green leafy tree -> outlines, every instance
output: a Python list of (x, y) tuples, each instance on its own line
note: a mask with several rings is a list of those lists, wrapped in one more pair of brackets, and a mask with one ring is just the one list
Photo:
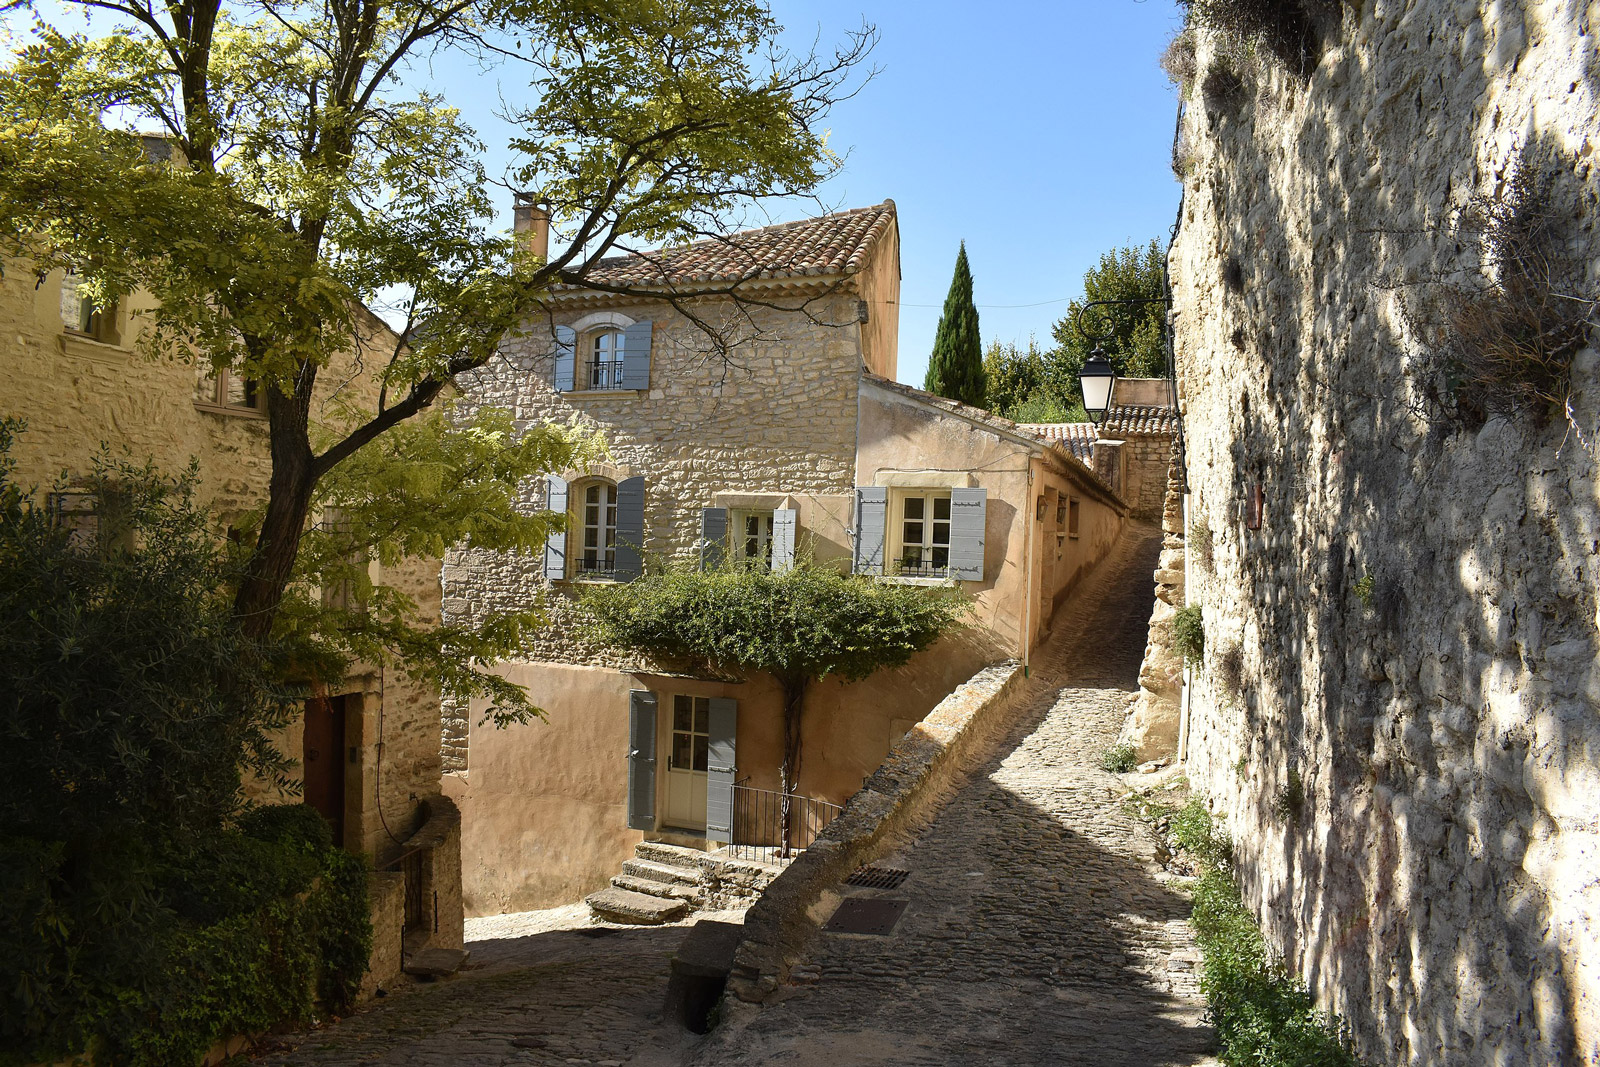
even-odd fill
[(988, 409), (1016, 422), (1037, 423), (1087, 421), (1087, 416), (1077, 395), (1077, 383), (1061, 377), (1053, 353), (1041, 350), (1031, 337), (1025, 352), (1013, 344), (992, 343), (986, 352), (984, 361)]
[[(899, 666), (958, 625), (968, 610), (968, 601), (956, 590), (930, 590), (851, 575), (815, 563), (805, 562), (778, 573), (731, 564), (708, 572), (675, 566), (626, 584), (587, 589), (584, 600), (604, 639), (618, 648), (667, 660), (686, 661), (726, 670), (769, 672), (783, 688), (784, 749), (780, 785), (784, 795), (796, 792), (799, 780), (805, 693), (810, 683), (832, 675), (856, 682), (885, 667)], [(788, 840), (788, 805), (784, 809), (784, 839)]]
[[(73, 265), (99, 300), (142, 288), (157, 299), (144, 335), (152, 353), (225, 365), (265, 388), (272, 466), (269, 496), (236, 588), (235, 610), (249, 638), (270, 634), (324, 478), (378, 438), (431, 406), (457, 375), (486, 364), (552, 285), (580, 283), (602, 256), (717, 231), (728, 213), (771, 197), (811, 193), (836, 165), (819, 124), (874, 37), (863, 29), (835, 56), (789, 55), (776, 45), (779, 28), (757, 0), (311, 0), (293, 5), (259, 0), (81, 0), (119, 25), (99, 38), (36, 25), (34, 40), (0, 71), (0, 246), (44, 269)], [(497, 185), (484, 171), (478, 135), (430, 78), (428, 63), (446, 57), (498, 67), (529, 90), (508, 106), (518, 160), (508, 182), (543, 199), (552, 218), (554, 243), (542, 258), (491, 225)], [(319, 375), (337, 352), (355, 352), (383, 383), (377, 401), (320, 441), (310, 413)], [(373, 352), (361, 307), (395, 295), (408, 320), (407, 344)]]
[(986, 400), (985, 372), (979, 328), (979, 316), (973, 297), (973, 282), (963, 240), (959, 250), (952, 281), (943, 309), (930, 358), (924, 386), (926, 391), (981, 408)]
[(1126, 246), (1103, 253), (1098, 264), (1084, 275), (1084, 298), (1071, 302), (1066, 315), (1055, 323), (1052, 332), (1057, 348), (1053, 375), (1058, 382), (1071, 382), (1069, 396), (1078, 394), (1078, 376), (1095, 343), (1083, 336), (1078, 327), (1078, 313), (1088, 303), (1104, 300), (1124, 300), (1148, 302), (1098, 307), (1084, 313), (1083, 324), (1095, 333), (1112, 335), (1103, 342), (1106, 354), (1120, 376), (1139, 377), (1161, 377), (1166, 376), (1164, 252), (1154, 239), (1146, 247)]

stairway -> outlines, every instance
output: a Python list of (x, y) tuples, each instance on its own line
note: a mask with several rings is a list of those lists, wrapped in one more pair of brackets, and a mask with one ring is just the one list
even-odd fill
[(635, 857), (624, 862), (622, 873), (612, 878), (610, 887), (590, 895), (585, 900), (597, 918), (610, 922), (639, 925), (655, 925), (680, 919), (703, 901), (702, 863), (707, 857), (706, 852), (660, 842), (645, 841), (636, 846)]

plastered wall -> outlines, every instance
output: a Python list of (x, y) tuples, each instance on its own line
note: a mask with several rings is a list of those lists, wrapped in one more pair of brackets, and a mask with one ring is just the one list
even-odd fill
[[(1571, 364), (1571, 413), (1534, 407), (1482, 423), (1453, 419), (1429, 403), (1423, 369), (1440, 335), (1415, 326), (1448, 284), (1479, 279), (1476, 242), (1457, 227), (1472, 198), (1503, 196), (1512, 167), (1535, 167), (1551, 191), (1550, 216), (1579, 267), (1564, 284), (1592, 297), (1600, 280), (1595, 154), (1600, 135), (1600, 6), (1587, 2), (1368, 1), (1336, 6), (1344, 20), (1304, 83), (1280, 71), (1251, 74), (1244, 93), (1213, 101), (1191, 92), (1177, 162), (1185, 174), (1183, 221), (1172, 255), (1180, 383), (1189, 437), (1188, 597), (1205, 611), (1205, 665), (1195, 679), (1189, 778), (1213, 799), (1234, 837), (1243, 887), (1274, 947), (1351, 1026), (1361, 1051), (1375, 1062), (1419, 1065), (1600, 1063), (1600, 640), (1596, 619), (1600, 513), (1593, 441), (1600, 426), (1600, 353), (1586, 347)], [(1261, 489), (1261, 528), (1247, 529), (1248, 499)], [(1203, 38), (1198, 66), (1204, 78), (1216, 49)]]

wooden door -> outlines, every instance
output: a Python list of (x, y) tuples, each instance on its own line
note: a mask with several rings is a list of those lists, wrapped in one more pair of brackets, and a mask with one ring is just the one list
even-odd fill
[(345, 698), (341, 697), (314, 697), (307, 700), (303, 739), (304, 799), (330, 822), (335, 843), (342, 846), (344, 842), (345, 778), (344, 742), (345, 738)]

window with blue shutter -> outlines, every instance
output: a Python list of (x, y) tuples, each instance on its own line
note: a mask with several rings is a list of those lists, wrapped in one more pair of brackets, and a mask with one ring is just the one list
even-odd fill
[(880, 487), (856, 487), (855, 539), (853, 571), (859, 574), (883, 574), (888, 505), (888, 490)]
[(630, 718), (628, 784), (628, 824), (630, 828), (650, 831), (656, 828), (656, 741), (658, 700), (654, 692), (633, 690), (630, 694)]
[(737, 702), (730, 698), (710, 698), (707, 781), (706, 834), (709, 840), (731, 843), (733, 820), (733, 786), (737, 777), (736, 758)]
[(614, 578), (619, 581), (631, 581), (642, 574), (642, 555), (644, 536), (644, 512), (645, 484), (642, 475), (620, 481), (616, 486), (617, 516)]
[(576, 355), (577, 339), (575, 331), (568, 325), (556, 325), (553, 330), (555, 340), (554, 387), (558, 392), (573, 391), (576, 387)]
[(622, 389), (645, 390), (649, 387), (653, 331), (653, 322), (647, 320), (633, 323), (623, 331), (624, 344), (621, 380), (618, 387)]
[(700, 558), (702, 570), (712, 570), (721, 566), (725, 558), (728, 522), (728, 510), (723, 508), (702, 508)]
[[(545, 546), (544, 573), (547, 581), (561, 581), (567, 576), (567, 535), (564, 529), (551, 531), (547, 536)], [(564, 519), (568, 509), (568, 483), (558, 475), (546, 475), (546, 509)]]
[(950, 578), (966, 581), (982, 581), (984, 577), (986, 502), (986, 488), (956, 488), (951, 491), (951, 517), (949, 563)]

